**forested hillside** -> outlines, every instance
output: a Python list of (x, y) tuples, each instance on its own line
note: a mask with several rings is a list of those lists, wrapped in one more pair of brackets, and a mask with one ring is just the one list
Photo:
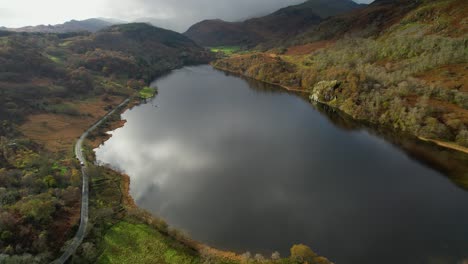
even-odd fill
[(356, 119), (362, 120), (421, 137), (438, 141), (451, 142), (445, 145), (468, 147), (468, 91), (466, 73), (468, 66), (468, 32), (467, 19), (468, 5), (462, 0), (420, 1), (400, 0), (390, 1), (378, 0), (367, 7), (330, 18), (300, 34), (280, 42), (265, 43), (262, 47), (273, 47), (263, 52), (255, 51), (242, 55), (237, 55), (214, 62), (216, 67), (261, 80), (309, 92), (311, 100), (320, 102), (337, 108)]
[[(111, 27), (93, 34), (85, 33), (51, 34), (0, 32), (0, 248), (0, 263), (47, 263), (55, 257), (64, 244), (74, 233), (79, 222), (81, 185), (81, 168), (72, 151), (76, 138), (97, 120), (126, 97), (134, 96), (155, 77), (167, 71), (188, 64), (205, 63), (211, 58), (204, 50), (182, 35), (143, 24), (128, 24)], [(121, 181), (114, 172), (115, 180)]]

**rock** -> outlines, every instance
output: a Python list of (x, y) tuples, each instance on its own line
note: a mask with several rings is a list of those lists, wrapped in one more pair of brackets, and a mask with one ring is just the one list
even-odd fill
[(316, 84), (315, 85), (311, 90), (311, 92), (310, 99), (314, 101), (323, 102), (329, 102), (335, 99), (336, 99), (335, 92), (334, 94), (335, 89), (339, 87), (340, 86), (340, 82), (336, 80), (332, 80), (334, 81), (321, 81)]

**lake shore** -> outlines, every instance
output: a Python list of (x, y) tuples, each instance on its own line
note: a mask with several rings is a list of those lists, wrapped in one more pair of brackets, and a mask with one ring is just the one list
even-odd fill
[[(195, 240), (186, 235), (181, 231), (170, 227), (164, 220), (145, 210), (140, 208), (130, 193), (131, 183), (131, 176), (122, 172), (112, 169), (111, 167), (105, 166), (110, 172), (115, 181), (118, 181), (121, 204), (125, 210), (121, 219), (116, 222), (115, 225), (122, 223), (144, 224), (155, 230), (167, 238), (182, 246), (181, 252), (187, 250), (195, 252), (197, 256), (203, 259), (215, 260), (215, 263), (228, 263), (232, 264), (243, 263), (249, 259), (254, 259), (254, 255), (242, 255), (238, 253), (227, 250), (221, 250)], [(96, 136), (87, 142), (93, 149), (97, 148), (111, 138), (113, 134), (107, 133), (123, 127), (126, 123), (126, 120), (122, 120), (121, 116), (124, 112), (140, 105), (152, 99), (135, 98), (115, 113), (115, 117), (110, 119), (105, 125), (97, 128), (95, 132)], [(315, 256), (316, 262), (312, 263), (328, 264), (332, 264), (327, 258), (320, 256)], [(284, 257), (282, 263), (295, 263), (289, 257)], [(264, 257), (261, 263), (277, 263), (276, 261), (270, 260)], [(96, 158), (93, 151), (90, 161), (96, 162)]]
[[(210, 65), (219, 70), (255, 80), (280, 87), (288, 91), (292, 92), (309, 93), (307, 90), (303, 89), (295, 88), (287, 86), (282, 84), (260, 79), (250, 76), (245, 75), (241, 72), (217, 65), (216, 63), (211, 63)], [(454, 142), (445, 142), (441, 140), (434, 139), (430, 139), (417, 135), (413, 135), (418, 139), (426, 142), (430, 142), (442, 147), (453, 150), (461, 152), (468, 154), (468, 148), (459, 145)], [(323, 104), (336, 109), (342, 111), (341, 109), (335, 108), (337, 107), (326, 102), (320, 101), (319, 103)], [(351, 115), (347, 115), (351, 118), (357, 121), (364, 121), (368, 122), (368, 120), (362, 120), (353, 118)], [(347, 114), (349, 113), (343, 112)]]
[[(284, 190), (284, 199), (292, 199), (297, 196), (309, 197), (311, 211), (323, 212), (326, 218), (336, 215), (333, 211), (327, 216), (322, 206), (340, 210), (329, 197), (316, 198), (317, 193), (307, 188), (311, 186), (330, 186), (329, 190), (322, 190), (324, 196), (335, 193), (336, 182), (350, 181), (357, 188), (362, 188), (360, 201), (349, 206), (359, 211), (361, 204), (370, 206), (368, 191), (374, 193), (375, 188), (382, 188), (382, 199), (391, 206), (391, 201), (385, 200), (396, 190), (400, 192), (399, 199), (413, 200), (413, 187), (420, 188), (419, 195), (427, 197), (416, 201), (427, 201), (438, 200), (432, 194), (434, 188), (448, 188), (447, 194), (462, 192), (454, 183), (463, 188), (462, 178), (457, 182), (456, 174), (465, 166), (458, 168), (461, 153), (446, 150), (433, 144), (418, 140), (410, 135), (363, 122), (355, 122), (341, 111), (337, 111), (325, 105), (311, 103), (299, 94), (260, 82), (241, 78), (218, 71), (209, 66), (178, 70), (154, 83), (160, 88), (159, 98), (126, 112), (127, 126), (114, 133), (112, 139), (96, 151), (98, 160), (118, 167), (132, 175), (132, 193), (140, 206), (190, 232), (194, 236), (224, 249), (234, 248), (241, 252), (254, 248), (267, 255), (270, 249), (281, 249), (280, 254), (287, 254), (286, 248), (294, 241), (301, 241), (341, 261), (349, 258), (339, 253), (329, 252), (323, 243), (336, 244), (325, 237), (319, 240), (313, 230), (337, 229), (324, 222), (323, 226), (318, 226), (309, 219), (316, 217), (311, 213), (292, 213), (288, 216), (310, 224), (307, 232), (294, 238), (278, 236), (267, 241), (261, 240), (273, 231), (259, 226), (255, 233), (242, 234), (241, 230), (252, 230), (248, 223), (241, 226), (230, 224), (238, 222), (243, 211), (255, 212), (250, 199), (239, 198), (232, 204), (228, 197), (236, 197), (230, 190), (243, 190), (246, 194), (255, 192), (259, 187), (268, 189), (283, 177), (276, 173), (275, 160), (283, 152), (291, 153), (288, 158), (284, 157), (280, 166), (289, 176), (284, 181), (300, 183), (307, 187), (303, 194), (297, 194), (297, 187)], [(214, 183), (197, 184), (199, 177), (215, 182), (232, 182), (225, 190), (209, 192)], [(280, 205), (266, 204), (262, 216), (290, 210), (297, 211)], [(235, 131), (222, 129), (224, 123), (233, 113), (237, 124), (251, 124), (248, 126), (237, 126)], [(194, 160), (194, 156), (202, 161), (195, 170), (185, 170), (180, 168), (182, 161)], [(227, 220), (210, 223), (211, 214), (229, 215), (230, 208), (238, 208)], [(230, 140), (224, 140), (233, 136), (251, 143), (247, 146), (237, 143), (238, 149), (232, 148)], [(349, 172), (362, 171), (366, 178), (359, 181), (354, 177), (343, 177), (343, 171)], [(251, 223), (263, 223), (270, 221), (259, 215), (254, 214), (248, 218)], [(237, 169), (237, 164), (246, 164), (247, 160), (253, 164), (247, 172)], [(168, 152), (167, 157), (153, 158), (146, 153)], [(332, 168), (325, 168), (329, 160), (331, 164), (340, 164), (341, 170), (336, 171)], [(246, 158), (231, 164), (229, 158), (233, 156)], [(232, 169), (222, 171), (212, 164), (221, 164)], [(286, 234), (294, 234), (297, 225), (293, 224)], [(261, 238), (255, 243), (248, 242), (252, 235)], [(269, 165), (272, 172), (267, 175), (261, 172)], [(367, 220), (364, 208), (364, 214), (353, 222)], [(243, 235), (233, 240), (232, 230)], [(243, 188), (243, 176), (251, 183)], [(212, 142), (216, 142), (215, 149), (205, 148)], [(171, 138), (170, 148), (166, 149), (167, 137)], [(411, 212), (405, 217), (421, 217)], [(225, 238), (215, 239), (221, 231)], [(199, 227), (191, 225), (195, 222), (204, 224)], [(327, 204), (319, 203), (320, 199), (327, 200)], [(129, 158), (127, 153), (134, 153), (135, 157)], [(296, 181), (294, 177), (308, 179)], [(229, 154), (224, 155), (226, 149), (230, 149)], [(143, 168), (140, 164), (152, 164)], [(308, 171), (299, 168), (315, 168)], [(150, 182), (155, 186), (148, 188)]]

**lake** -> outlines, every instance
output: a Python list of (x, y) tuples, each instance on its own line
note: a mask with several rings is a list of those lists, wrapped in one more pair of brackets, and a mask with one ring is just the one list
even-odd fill
[(359, 124), (326, 107), (312, 105), (303, 97), (277, 87), (233, 76), (206, 66), (195, 66), (177, 70), (155, 81), (160, 93), (156, 98), (126, 111), (121, 117), (127, 121), (125, 126), (112, 132), (112, 138), (95, 150), (98, 161), (128, 173), (131, 179), (131, 194), (139, 206), (167, 220), (170, 225), (185, 231), (193, 238), (214, 247), (242, 253), (248, 251), (268, 256), (276, 250), (286, 257), (292, 244), (305, 243), (318, 253), (337, 263), (365, 264), (386, 263), (456, 263), (468, 257), (468, 192), (461, 183), (468, 177), (468, 155), (458, 153)]

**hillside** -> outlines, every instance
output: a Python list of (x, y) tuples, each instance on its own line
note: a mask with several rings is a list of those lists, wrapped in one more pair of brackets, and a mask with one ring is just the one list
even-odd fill
[(465, 77), (468, 66), (467, 42), (468, 26), (466, 15), (468, 6), (464, 0), (419, 1), (399, 0), (378, 0), (367, 7), (326, 19), (316, 26), (312, 26), (303, 33), (280, 42), (271, 41), (267, 44), (273, 49), (263, 53), (253, 52), (216, 61), (213, 66), (249, 77), (295, 89), (308, 91), (311, 99), (328, 105), (340, 110), (356, 119), (422, 138), (432, 140), (438, 144), (468, 152), (468, 85)]
[[(329, 17), (334, 16), (348, 12), (361, 6), (355, 2), (351, 0), (309, 0), (301, 4), (284, 8), (272, 14), (290, 13), (296, 10), (302, 10), (309, 9), (315, 13), (318, 16), (324, 19)], [(366, 6), (363, 3), (362, 6)]]
[(252, 47), (262, 42), (268, 41), (272, 41), (296, 35), (317, 24), (327, 17), (337, 15), (360, 7), (361, 6), (350, 0), (335, 0), (331, 1), (323, 0), (309, 0), (304, 3), (297, 5), (284, 8), (266, 16), (247, 20), (243, 22), (228, 22), (220, 20), (206, 20), (198, 23), (189, 28), (184, 34), (202, 46), (243, 46)]
[(96, 32), (100, 30), (115, 24), (115, 21), (94, 18), (79, 21), (77, 20), (73, 20), (66, 22), (62, 24), (51, 25), (47, 25), (29, 26), (18, 28), (6, 28), (4, 27), (0, 29), (17, 32), (29, 32), (52, 33), (59, 33), (82, 32)]
[(358, 9), (350, 12), (335, 16), (325, 20), (316, 27), (310, 27), (301, 34), (289, 40), (289, 44), (295, 44), (308, 43), (321, 40), (335, 39), (340, 38), (347, 34), (357, 37), (368, 37), (377, 35), (401, 20), (407, 14), (419, 5), (421, 1), (395, 0), (376, 0), (365, 8)]
[[(171, 31), (159, 28), (143, 23), (133, 23), (129, 24), (117, 25), (107, 28), (89, 36), (79, 37), (74, 38), (72, 42), (68, 43), (67, 47), (73, 51), (81, 54), (85, 53), (92, 58), (85, 61), (86, 66), (92, 69), (97, 70), (104, 67), (117, 71), (122, 74), (134, 74), (136, 78), (140, 78), (149, 81), (162, 73), (186, 64), (191, 64), (205, 62), (209, 59), (209, 55), (191, 40), (181, 34)], [(129, 60), (122, 58), (127, 57)], [(114, 55), (118, 55), (116, 59)]]
[[(73, 235), (79, 222), (80, 204), (80, 165), (73, 156), (72, 147), (77, 137), (107, 112), (128, 97), (139, 97), (139, 91), (151, 82), (152, 78), (166, 71), (188, 64), (209, 62), (210, 56), (204, 50), (182, 35), (143, 24), (128, 24), (115, 26), (93, 34), (53, 34), (2, 32), (0, 36), (0, 257), (0, 263), (49, 263), (57, 254), (67, 239)], [(113, 179), (91, 188), (99, 188), (99, 197), (93, 196), (91, 207), (93, 225), (118, 219), (116, 214), (122, 214), (123, 202), (120, 197), (127, 194), (118, 188), (124, 181), (124, 177), (118, 173), (92, 166), (89, 173), (102, 178), (113, 176)], [(96, 210), (111, 210), (107, 218), (99, 218)], [(106, 187), (112, 195), (106, 198)]]

